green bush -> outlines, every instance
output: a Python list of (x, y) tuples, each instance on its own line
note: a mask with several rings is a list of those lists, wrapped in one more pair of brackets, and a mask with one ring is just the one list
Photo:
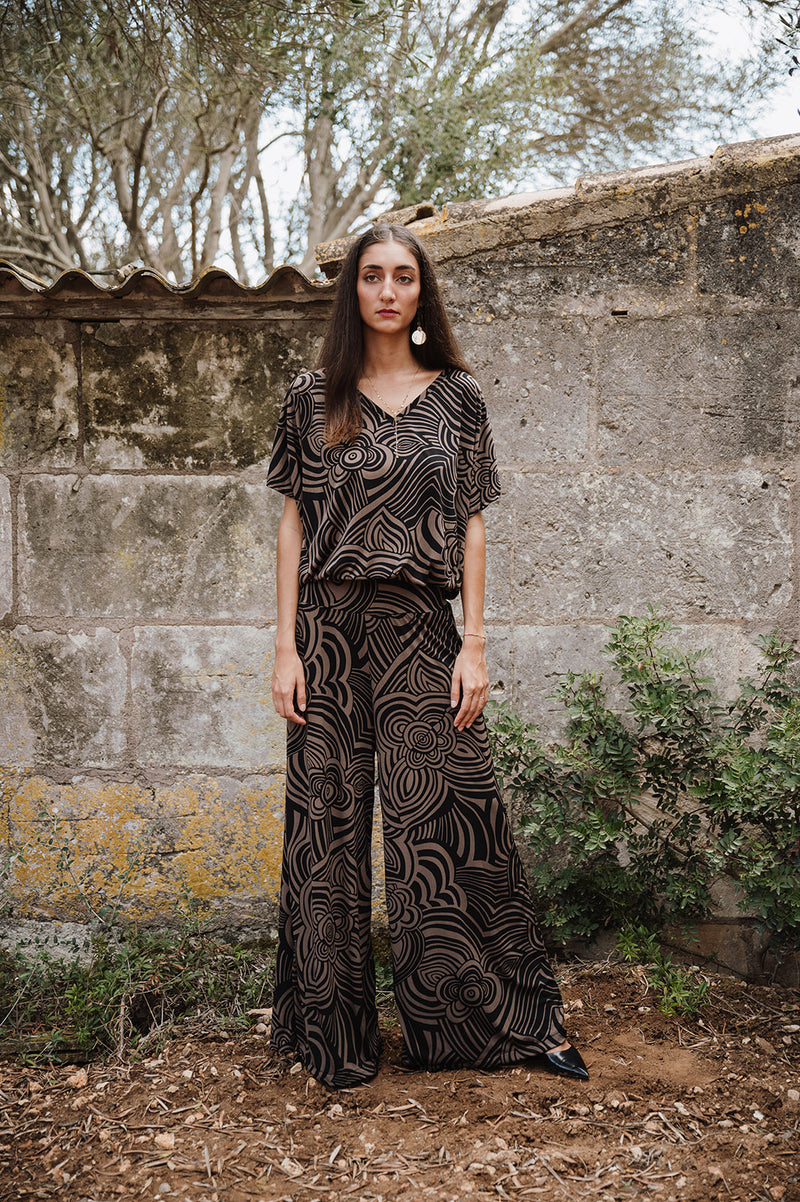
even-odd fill
[(797, 682), (798, 651), (775, 634), (759, 639), (762, 663), (758, 678), (741, 680), (737, 700), (727, 704), (716, 695), (711, 680), (697, 670), (707, 651), (684, 652), (665, 643), (680, 630), (651, 607), (645, 616), (618, 618), (605, 650), (627, 693), (627, 704), (620, 714), (608, 708), (601, 673), (565, 674), (554, 693), (570, 714), (565, 742), (545, 747), (535, 731), (505, 706), (498, 707), (491, 724), (497, 769), (507, 789), (522, 803), (522, 830), (532, 849), (531, 883), (546, 925), (556, 940), (593, 936), (600, 928), (643, 927), (653, 932), (668, 924), (688, 925), (709, 912), (711, 885), (722, 874), (733, 878), (741, 894), (740, 907), (758, 914), (773, 950), (779, 958), (800, 946), (800, 689)]
[(187, 929), (180, 932), (129, 931), (124, 933), (95, 935), (88, 958), (61, 960), (44, 948), (27, 949), (27, 954), (0, 950), (0, 1035), (8, 1031), (20, 1036), (46, 1034), (45, 1055), (66, 1039), (90, 1055), (107, 1049), (123, 1050), (164, 1037), (179, 1021), (202, 1021), (205, 1028), (248, 1026), (247, 1010), (271, 1005), (274, 949), (227, 945), (205, 932)]

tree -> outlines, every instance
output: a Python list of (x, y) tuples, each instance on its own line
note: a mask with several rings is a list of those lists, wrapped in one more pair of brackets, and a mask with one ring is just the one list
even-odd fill
[[(464, 200), (585, 170), (618, 167), (639, 159), (692, 152), (692, 137), (740, 135), (743, 110), (772, 83), (764, 54), (733, 66), (710, 62), (697, 29), (697, 11), (718, 8), (718, 0), (697, 0), (694, 5), (636, 0), (311, 0), (305, 9), (284, 0), (166, 0), (158, 10), (143, 0), (4, 0), (0, 30), (0, 252), (42, 273), (77, 264), (89, 269), (137, 259), (181, 280), (195, 275), (226, 252), (241, 279), (273, 268), (275, 212), (287, 229), (287, 248), (311, 271), (314, 244), (346, 234), (369, 212), (425, 200)], [(303, 163), (303, 183), (286, 214), (268, 172), (277, 146)], [(743, 11), (743, 0), (727, 0), (729, 9)]]
[[(195, 275), (216, 261), (224, 233), (240, 277), (247, 279), (245, 238), (268, 272), (274, 263), (271, 217), (261, 158), (262, 115), (280, 102), (281, 89), (306, 42), (305, 13), (292, 4), (254, 0), (170, 0), (157, 7), (144, 0), (4, 0), (0, 22), (0, 254), (12, 254), (39, 272), (139, 260), (179, 279)], [(312, 12), (338, 26), (358, 7), (355, 0), (320, 0)]]

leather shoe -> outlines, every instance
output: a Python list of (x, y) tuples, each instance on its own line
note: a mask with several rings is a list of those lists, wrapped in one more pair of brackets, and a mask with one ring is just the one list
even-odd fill
[(538, 1060), (548, 1072), (558, 1075), (575, 1077), (582, 1080), (589, 1080), (588, 1071), (579, 1052), (571, 1046), (563, 1050), (540, 1054)]

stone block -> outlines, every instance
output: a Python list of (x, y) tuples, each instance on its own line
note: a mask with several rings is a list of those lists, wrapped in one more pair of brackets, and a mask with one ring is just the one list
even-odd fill
[(46, 333), (39, 334), (32, 323), (5, 325), (0, 331), (0, 466), (18, 468), (27, 466), (62, 467), (75, 464), (78, 448), (77, 370), (73, 345), (64, 338), (62, 322), (50, 323)]
[(501, 470), (500, 477), (502, 493), (499, 499), (488, 506), (484, 513), (486, 529), (486, 593), (485, 614), (487, 621), (500, 622), (509, 620), (513, 614), (514, 596), (514, 577), (513, 554), (515, 516), (509, 500), (509, 490), (513, 488), (513, 476)]
[(800, 202), (800, 185), (796, 183), (764, 192), (757, 190), (712, 200), (700, 209), (698, 229), (698, 287), (701, 295), (743, 297), (772, 309), (776, 306), (796, 308), (800, 287), (800, 230), (797, 219)]
[(487, 634), (486, 655), (489, 680), (490, 700), (495, 703), (511, 702), (513, 698), (513, 631), (511, 627), (502, 624), (492, 623), (487, 625)]
[(745, 313), (733, 316), (698, 318), (686, 317), (604, 324), (599, 340), (598, 369), (600, 412), (598, 443), (601, 458), (608, 463), (703, 465), (780, 455), (799, 428), (795, 414), (800, 391), (800, 316), (782, 313), (779, 318), (761, 313)]
[(14, 863), (8, 894), (16, 916), (49, 915), (60, 920), (91, 921), (101, 909), (121, 922), (166, 922), (223, 912), (230, 926), (245, 922), (274, 922), (277, 913), (283, 821), (283, 779), (272, 775), (248, 774), (241, 779), (197, 774), (176, 777), (170, 784), (143, 785), (120, 779), (98, 780), (81, 776), (60, 785), (36, 773), (23, 773), (5, 782), (9, 809), (8, 844), (25, 858)]
[(13, 603), (12, 540), (11, 500), (10, 485), (7, 478), (0, 476), (0, 619), (12, 610)]
[(135, 617), (264, 618), (273, 609), (276, 530), (283, 502), (264, 484), (217, 476), (103, 476), (96, 477), (42, 476), (26, 479), (20, 500), (20, 606), (25, 614)]
[(650, 290), (683, 289), (689, 273), (690, 237), (682, 214), (662, 214), (653, 219), (618, 222), (536, 240), (522, 241), (513, 246), (480, 251), (445, 262), (440, 269), (446, 288), (448, 306), (459, 321), (476, 325), (489, 319), (517, 319), (549, 309), (571, 308), (575, 297), (585, 306), (591, 306), (594, 298), (610, 296), (618, 291), (645, 288)]
[(471, 352), (471, 364), (484, 390), (500, 464), (511, 466), (558, 462), (580, 462), (586, 458), (589, 435), (589, 412), (593, 396), (592, 348), (586, 321), (567, 317), (562, 321), (529, 318), (515, 321), (497, 320), (481, 337)]
[(285, 786), (282, 775), (268, 774), (249, 774), (242, 779), (194, 774), (176, 779), (172, 784), (156, 786), (153, 807), (163, 834), (159, 854), (165, 861), (164, 884), (174, 892), (178, 884), (200, 908), (239, 912), (240, 916), (263, 917), (263, 906), (268, 916), (276, 920), (279, 894)]
[[(537, 725), (544, 741), (559, 740), (564, 737), (568, 716), (561, 702), (552, 695), (565, 673), (601, 672), (609, 708), (619, 711), (627, 710), (629, 702), (628, 695), (605, 648), (610, 636), (608, 625), (588, 624), (580, 625), (522, 625), (515, 627), (511, 635), (506, 695), (511, 704), (523, 717)], [(760, 660), (757, 645), (736, 626), (700, 623), (683, 626), (668, 642), (684, 652), (702, 650), (708, 652), (697, 668), (698, 673), (711, 679), (711, 686), (722, 700), (731, 701), (738, 695), (738, 682), (743, 676), (758, 676)]]
[(562, 704), (551, 696), (560, 680), (567, 672), (602, 671), (608, 690), (609, 704), (613, 706), (623, 701), (618, 682), (601, 650), (608, 640), (608, 629), (601, 625), (588, 624), (578, 626), (522, 625), (515, 627), (511, 639), (511, 676), (508, 683), (511, 704), (520, 715), (538, 727), (540, 736), (545, 742), (563, 737), (566, 725), (566, 715)]
[(156, 767), (225, 768), (253, 770), (274, 769), (282, 764), (285, 757), (285, 722), (275, 713), (270, 693), (274, 630), (245, 627), (158, 627), (136, 627), (132, 658), (132, 691), (139, 737), (136, 759), (143, 765)]
[(621, 613), (637, 613), (655, 602), (676, 619), (756, 620), (768, 628), (784, 617), (793, 594), (791, 492), (779, 475), (741, 468), (721, 476), (707, 472), (677, 471), (661, 475), (627, 474), (538, 476), (517, 474), (509, 501), (516, 515), (514, 558), (516, 623), (563, 623), (595, 619), (606, 621)]
[(86, 406), (86, 462), (95, 467), (124, 467), (207, 468), (222, 464), (244, 467), (270, 455), (279, 405), (293, 377), (314, 363), (323, 325), (317, 318), (304, 321), (211, 325), (161, 322), (120, 322), (82, 328), (83, 387)]
[(127, 663), (120, 646), (120, 635), (102, 627), (91, 633), (60, 634), (20, 627), (0, 635), (0, 763), (12, 766), (49, 763), (70, 766), (108, 766), (119, 762), (127, 747), (124, 713), (127, 683)]

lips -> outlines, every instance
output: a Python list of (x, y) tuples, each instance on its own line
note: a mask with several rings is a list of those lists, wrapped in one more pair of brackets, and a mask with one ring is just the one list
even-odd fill
[(378, 311), (378, 316), (394, 316), (398, 315), (398, 311), (391, 309), (382, 309)]

